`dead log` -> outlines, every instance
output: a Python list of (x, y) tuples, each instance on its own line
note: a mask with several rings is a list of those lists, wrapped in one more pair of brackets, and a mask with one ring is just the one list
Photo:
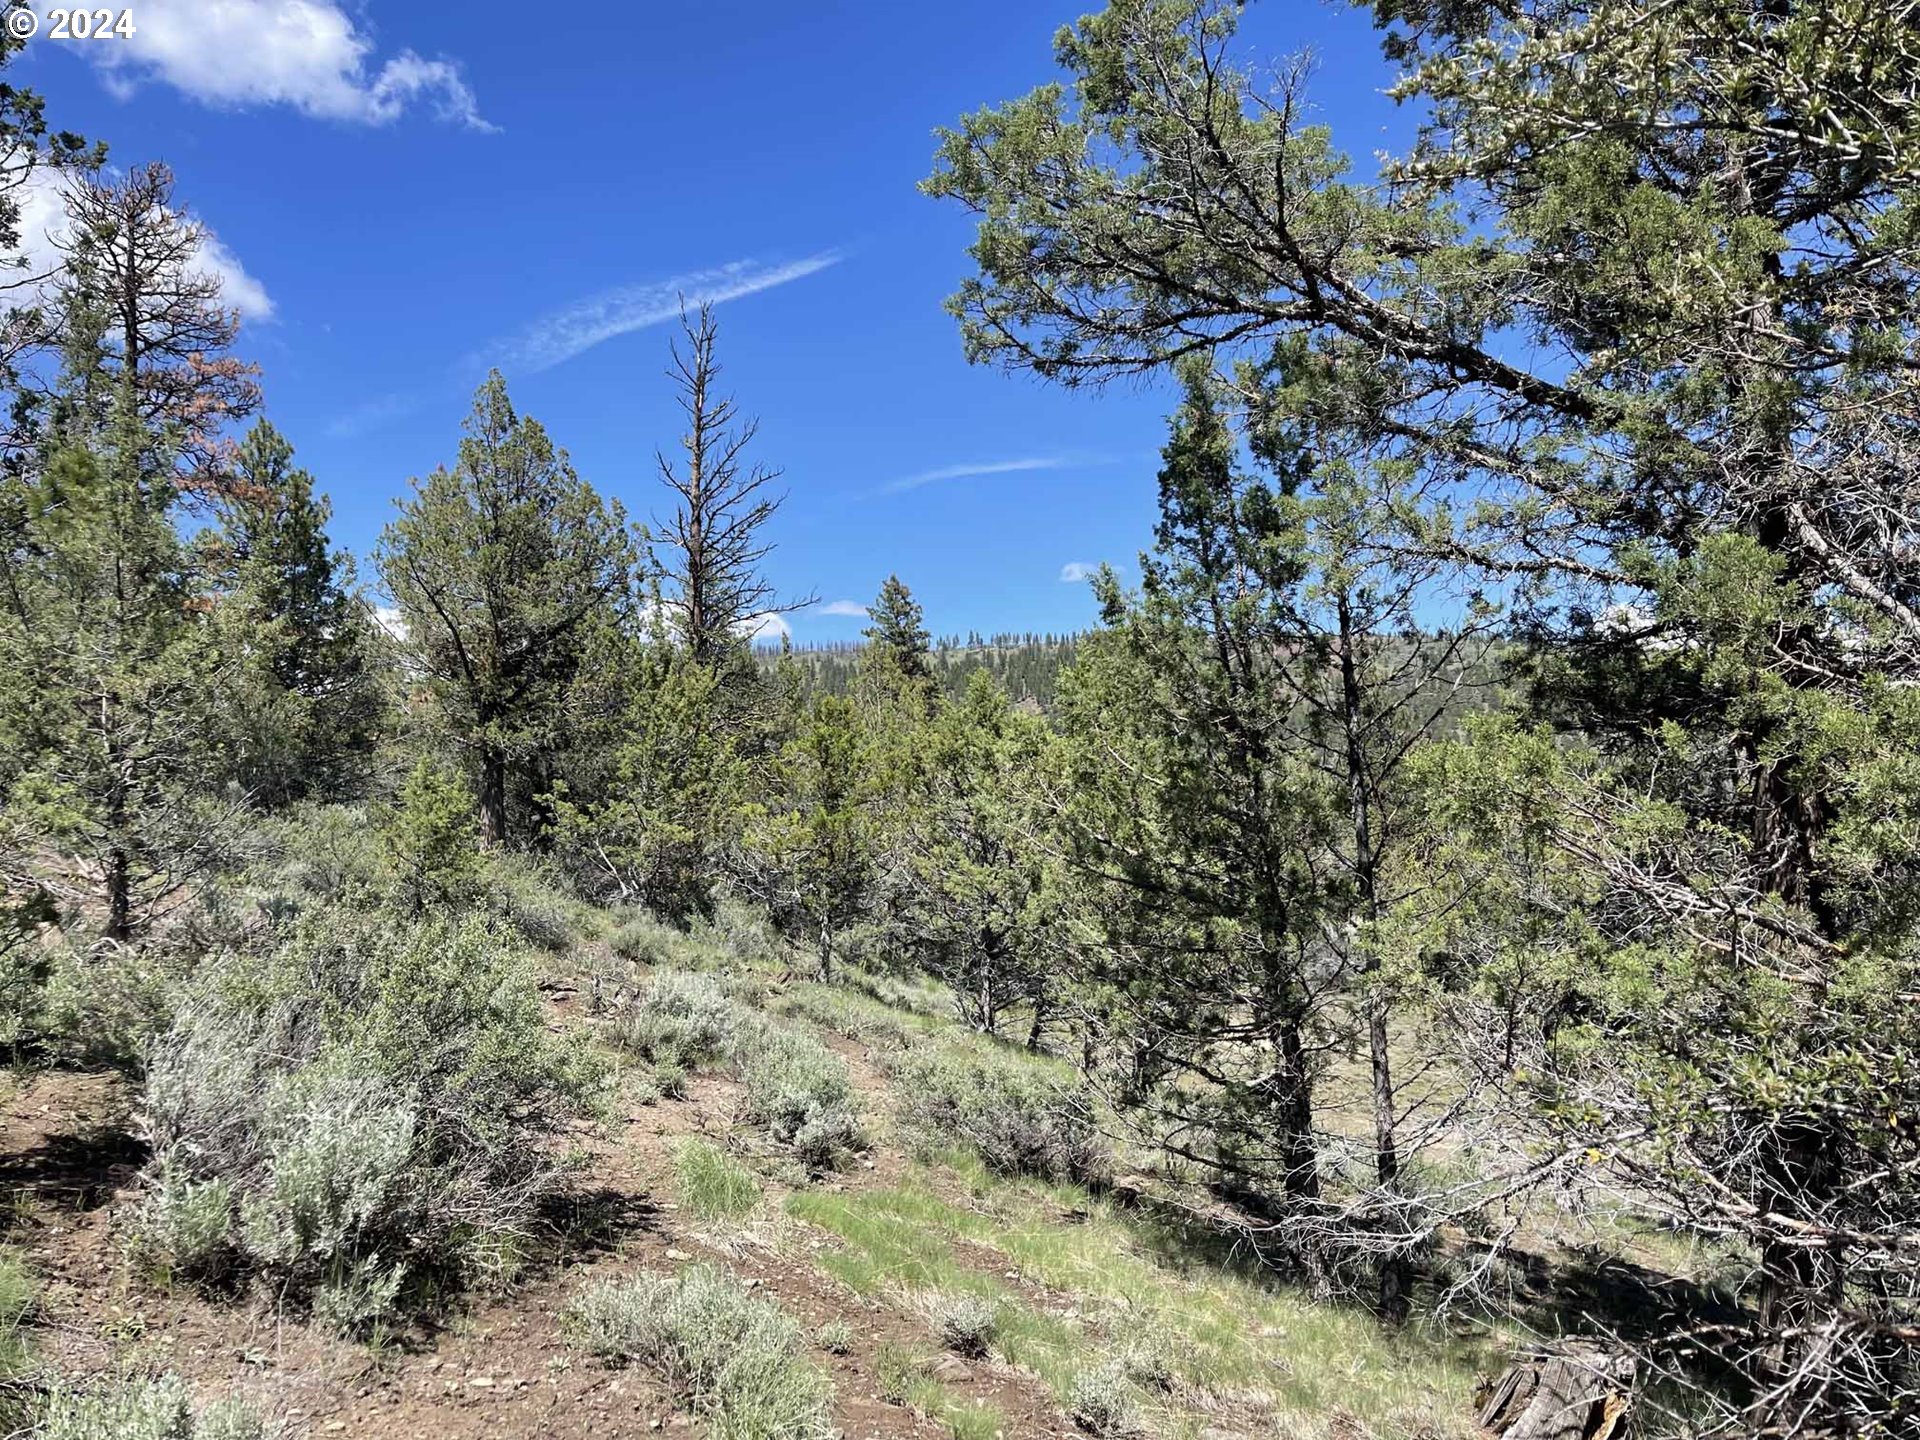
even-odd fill
[(1503, 1440), (1624, 1440), (1636, 1371), (1633, 1359), (1592, 1349), (1540, 1351), (1518, 1357), (1487, 1394), (1478, 1423), (1489, 1434)]

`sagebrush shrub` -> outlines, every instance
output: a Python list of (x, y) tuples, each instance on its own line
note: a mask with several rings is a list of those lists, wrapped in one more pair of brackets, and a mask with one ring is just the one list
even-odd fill
[(966, 1358), (984, 1358), (989, 1352), (998, 1334), (1000, 1319), (999, 1305), (986, 1297), (964, 1292), (933, 1290), (923, 1292), (915, 1298), (915, 1307), (944, 1347)]
[(645, 988), (616, 1020), (612, 1030), (616, 1043), (644, 1059), (688, 1069), (708, 1068), (733, 1056), (761, 1033), (766, 1022), (760, 1017), (728, 996), (711, 976), (669, 969), (653, 975)]
[(1117, 1365), (1103, 1365), (1080, 1372), (1071, 1383), (1066, 1406), (1069, 1417), (1083, 1429), (1102, 1440), (1119, 1440), (1143, 1433), (1134, 1389)]
[(541, 1198), (559, 1186), (563, 1171), (541, 1140), (579, 1112), (593, 1078), (547, 1034), (526, 957), (476, 919), (414, 921), (321, 906), (301, 916), (284, 942), (265, 954), (234, 956), (204, 974), (175, 1024), (152, 1051), (143, 1109), (143, 1124), (153, 1149), (148, 1192), (132, 1228), (150, 1260), (184, 1275), (204, 1271), (217, 1246), (223, 1186), (235, 1265), (312, 1302), (322, 1319), (361, 1331), (404, 1303), (408, 1282), (491, 1283), (521, 1246)]
[(564, 952), (573, 945), (578, 905), (565, 891), (559, 880), (519, 854), (489, 856), (484, 875), (489, 907), (499, 914), (511, 930), (528, 943), (551, 952)]
[(769, 1030), (739, 1066), (747, 1091), (749, 1116), (780, 1142), (792, 1145), (801, 1161), (819, 1170), (831, 1167), (842, 1154), (861, 1145), (861, 1135), (851, 1077), (845, 1062), (814, 1037), (797, 1031)]
[(235, 1399), (219, 1401), (196, 1414), (186, 1382), (172, 1373), (157, 1379), (124, 1379), (81, 1387), (57, 1385), (50, 1390), (41, 1407), (37, 1426), (28, 1433), (36, 1440), (267, 1440), (281, 1431), (251, 1407)]
[(229, 1273), (239, 1258), (235, 1241), (236, 1203), (232, 1185), (223, 1177), (197, 1181), (168, 1165), (153, 1176), (147, 1196), (134, 1214), (127, 1239), (134, 1258), (164, 1272), (168, 1278), (217, 1282)]
[(581, 1346), (609, 1363), (643, 1365), (659, 1376), (683, 1406), (705, 1419), (715, 1440), (826, 1440), (834, 1434), (829, 1415), (830, 1382), (805, 1356), (798, 1324), (773, 1302), (756, 1297), (717, 1267), (695, 1265), (672, 1277), (647, 1274), (594, 1283), (581, 1293), (567, 1313), (568, 1328)]
[(1086, 1100), (1035, 1066), (1009, 1057), (991, 1055), (965, 1043), (932, 1041), (915, 1044), (894, 1060), (894, 1074), (904, 1132), (926, 1142), (962, 1145), (975, 1151), (988, 1166), (1003, 1173), (1085, 1183), (1102, 1179), (1107, 1167), (1107, 1154)]

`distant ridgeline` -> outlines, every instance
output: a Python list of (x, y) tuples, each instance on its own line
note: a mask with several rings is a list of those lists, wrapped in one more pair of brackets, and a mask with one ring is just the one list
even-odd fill
[[(948, 696), (962, 696), (972, 674), (979, 669), (990, 671), (1014, 701), (1030, 701), (1051, 712), (1060, 671), (1074, 659), (1079, 636), (1046, 634), (999, 634), (983, 637), (975, 633), (964, 637), (944, 637), (937, 642), (929, 659)], [(857, 673), (865, 642), (843, 642), (795, 649), (792, 654), (810, 690), (817, 693), (845, 694)], [(762, 646), (760, 653), (766, 665), (778, 662), (779, 650)]]

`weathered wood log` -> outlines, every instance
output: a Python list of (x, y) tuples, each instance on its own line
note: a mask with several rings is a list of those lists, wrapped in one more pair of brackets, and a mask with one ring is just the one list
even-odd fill
[(1632, 1358), (1589, 1349), (1577, 1350), (1545, 1350), (1518, 1357), (1488, 1394), (1480, 1414), (1480, 1426), (1499, 1440), (1624, 1440), (1636, 1371)]

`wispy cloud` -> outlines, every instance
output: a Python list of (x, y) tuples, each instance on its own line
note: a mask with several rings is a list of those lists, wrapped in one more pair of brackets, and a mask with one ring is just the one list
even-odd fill
[(880, 486), (875, 493), (888, 494), (905, 492), (931, 484), (960, 479), (1023, 472), (1055, 470), (1084, 462), (1065, 455), (955, 464), (928, 470), (896, 479)]
[(546, 371), (608, 340), (676, 318), (683, 303), (690, 307), (741, 298), (810, 276), (837, 263), (842, 257), (838, 251), (828, 251), (779, 265), (747, 260), (649, 282), (617, 288), (564, 307), (538, 320), (517, 335), (496, 343), (471, 358), (477, 366), (493, 366), (530, 372)]
[(1082, 583), (1092, 580), (1099, 572), (1101, 568), (1099, 563), (1074, 561), (1063, 565), (1058, 578), (1060, 583)]
[(836, 600), (820, 606), (814, 613), (824, 616), (841, 617), (857, 617), (864, 618), (868, 616), (868, 607), (860, 602), (849, 600)]
[(360, 438), (418, 410), (423, 402), (422, 397), (416, 394), (394, 393), (377, 397), (353, 408), (334, 419), (326, 428), (331, 438), (350, 440)]

